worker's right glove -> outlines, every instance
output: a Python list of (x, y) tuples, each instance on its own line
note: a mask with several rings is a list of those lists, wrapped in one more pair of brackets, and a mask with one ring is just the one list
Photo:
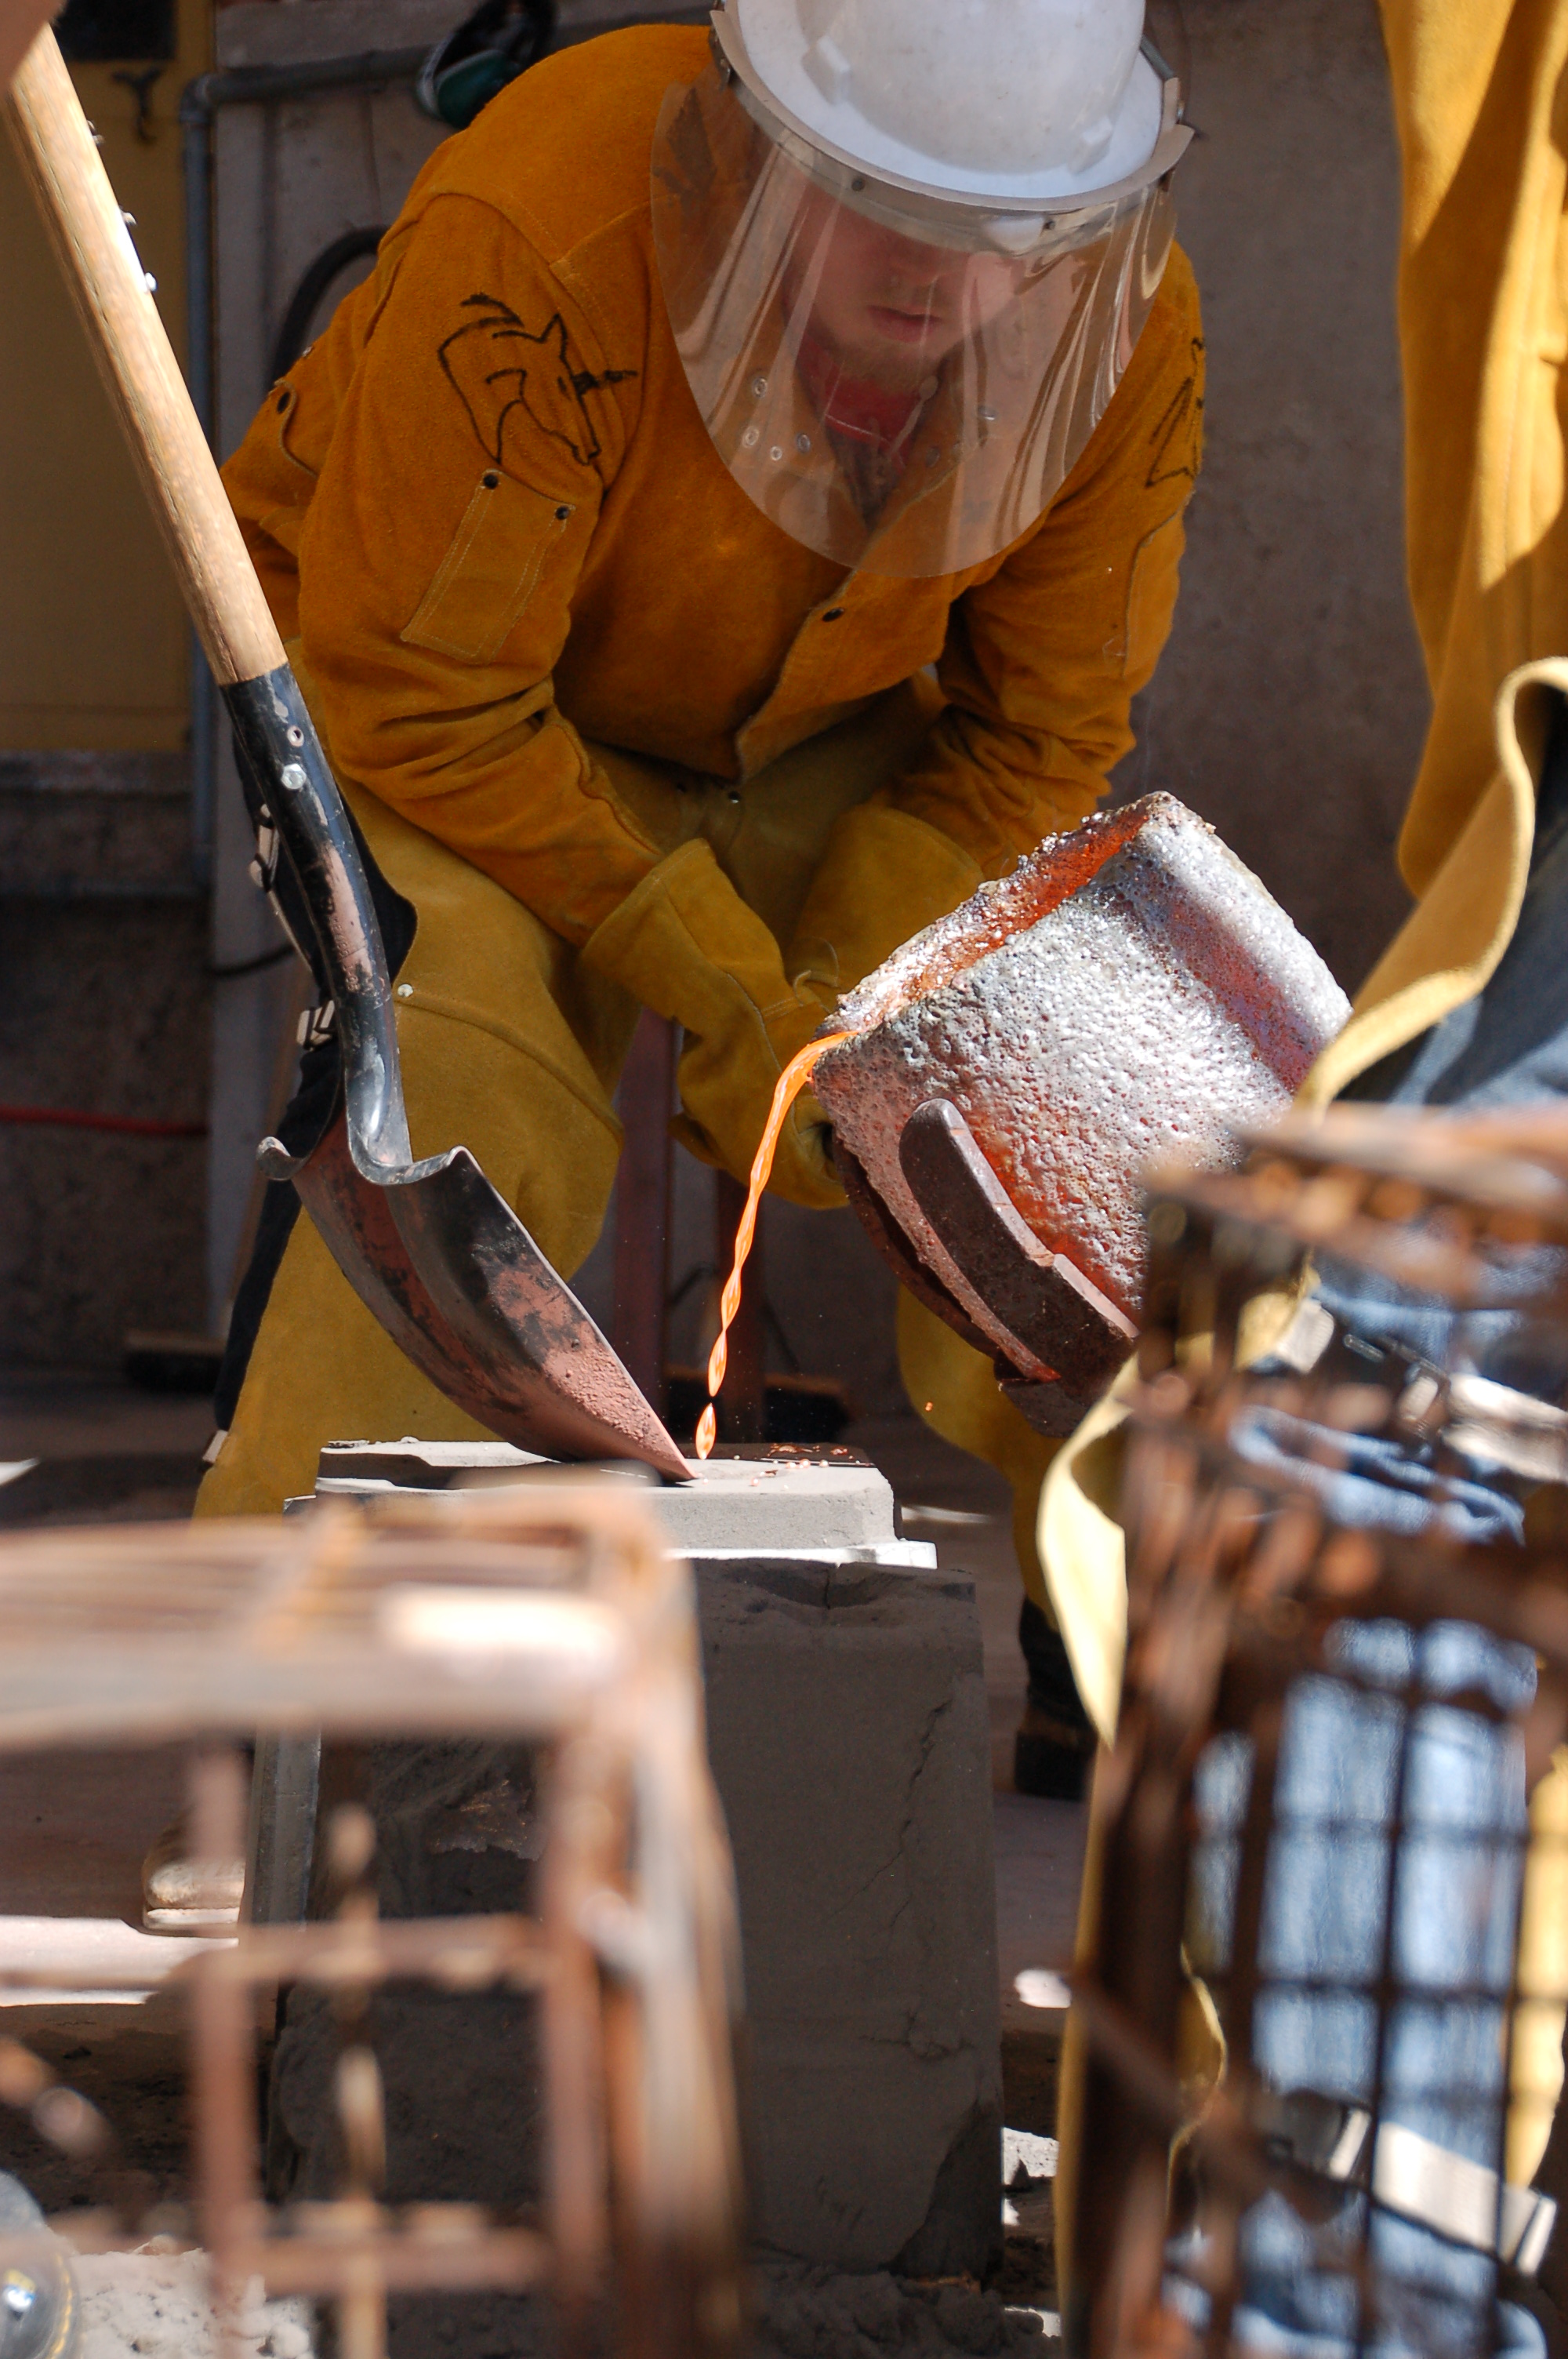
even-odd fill
[[(665, 857), (591, 935), (580, 953), (585, 962), (661, 1015), (680, 1022), (687, 1038), (677, 1073), (684, 1115), (672, 1127), (692, 1152), (745, 1181), (763, 1128), (779, 1072), (822, 1023), (818, 1001), (791, 987), (774, 936), (719, 870), (708, 841), (697, 837)], [(770, 1187), (791, 1201), (819, 1209), (846, 1201), (828, 1153), (829, 1127), (816, 1097), (803, 1091), (782, 1128)]]

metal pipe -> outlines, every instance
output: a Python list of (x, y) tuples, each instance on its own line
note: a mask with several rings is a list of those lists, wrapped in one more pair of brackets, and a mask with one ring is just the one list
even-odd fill
[(382, 50), (369, 50), (325, 60), (285, 65), (267, 65), (212, 71), (196, 78), (182, 93), (179, 110), (180, 124), (210, 125), (217, 110), (231, 103), (265, 103), (317, 90), (354, 86), (416, 78), (428, 52), (428, 44)]

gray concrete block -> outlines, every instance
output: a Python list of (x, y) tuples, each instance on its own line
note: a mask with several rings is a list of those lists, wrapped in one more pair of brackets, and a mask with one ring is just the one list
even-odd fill
[[(8, 1362), (82, 1368), (118, 1364), (128, 1328), (203, 1330), (206, 1311), (200, 1247), (207, 1153), (201, 1137), (135, 1136), (27, 1125), (0, 1126), (0, 1332)], [(0, 1102), (200, 1124), (203, 1118), (202, 1073), (211, 999), (205, 909), (201, 902), (130, 897), (106, 901), (5, 900), (0, 911)], [(0, 874), (12, 858), (15, 801), (0, 796)]]
[(989, 1726), (973, 1585), (963, 1578), (854, 1568), (807, 1583), (798, 1568), (757, 1564), (697, 1570), (711, 1760), (731, 1838), (741, 1904), (750, 2045), (751, 2196), (758, 2237), (781, 2251), (853, 2271), (895, 2266), (915, 2276), (982, 2271), (998, 2240), (1000, 2098)]
[[(757, 1451), (709, 1462), (691, 1485), (650, 1494), (695, 1564), (711, 1762), (735, 1856), (747, 1995), (746, 2102), (752, 2227), (765, 2247), (837, 2271), (982, 2274), (1000, 2245), (1000, 2070), (989, 1719), (973, 1582), (935, 1571), (930, 1549), (900, 1540), (886, 1480), (853, 1454)], [(384, 1767), (372, 1778), (382, 1842), (382, 1906), (391, 1913), (468, 1905), (527, 1907), (530, 1844), (499, 1833), (498, 1781), (518, 1782), (488, 1747), (465, 1763), (449, 1747), (397, 1748), (394, 1791)], [(333, 1449), (322, 1490), (442, 1487), (465, 1472), (542, 1479), (501, 1445), (405, 1444)], [(461, 2089), (487, 2062), (444, 2000), (443, 2006), (439, 2102), (458, 2108), (465, 2152), (472, 2136)], [(310, 2112), (287, 2094), (318, 2080), (317, 2026), (299, 2014), (280, 2048), (278, 2087), (296, 2131)], [(315, 2190), (322, 2158), (305, 2154), (295, 2184)], [(474, 1830), (455, 1853), (455, 1826)]]

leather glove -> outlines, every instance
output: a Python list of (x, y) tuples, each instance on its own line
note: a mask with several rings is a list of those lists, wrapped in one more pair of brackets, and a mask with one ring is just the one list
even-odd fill
[(983, 880), (981, 868), (961, 846), (925, 821), (881, 802), (855, 806), (837, 821), (810, 886), (784, 960), (784, 971), (799, 992), (811, 995), (825, 1013), (907, 940), (967, 900)]
[[(687, 1038), (677, 1070), (683, 1114), (671, 1127), (699, 1159), (721, 1166), (742, 1182), (747, 1179), (782, 1068), (819, 1027), (823, 1008), (791, 987), (773, 933), (724, 877), (706, 840), (698, 837), (665, 857), (591, 935), (580, 953), (585, 962), (655, 1011), (680, 1023)], [(807, 1091), (796, 1098), (781, 1133), (769, 1189), (793, 1201), (822, 1209), (846, 1201), (830, 1160), (827, 1117)]]

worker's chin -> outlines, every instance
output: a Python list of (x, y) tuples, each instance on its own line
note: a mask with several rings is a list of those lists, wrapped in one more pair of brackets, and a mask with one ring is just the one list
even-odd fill
[(937, 370), (948, 346), (926, 333), (892, 340), (867, 327), (837, 342), (836, 351), (847, 376), (887, 393), (914, 393), (922, 388)]

